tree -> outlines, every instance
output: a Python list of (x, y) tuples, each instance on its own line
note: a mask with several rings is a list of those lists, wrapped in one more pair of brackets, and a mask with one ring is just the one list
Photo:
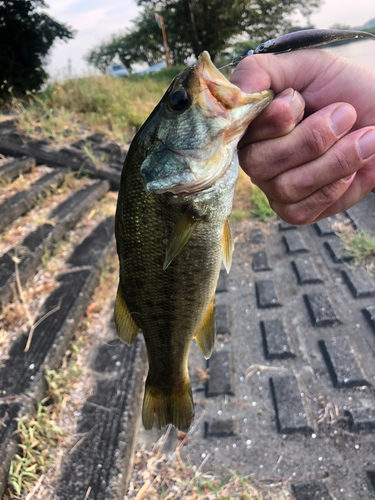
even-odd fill
[(43, 0), (5, 0), (0, 3), (0, 97), (4, 98), (9, 97), (9, 89), (16, 94), (23, 93), (28, 90), (39, 89), (41, 85), (48, 75), (42, 66), (49, 51), (55, 39), (67, 40), (73, 37), (73, 32), (66, 26), (57, 22), (39, 9), (47, 6)]
[(92, 50), (87, 58), (89, 62), (99, 67), (100, 54), (105, 52), (110, 44), (113, 53), (129, 68), (136, 62), (155, 62), (165, 57), (160, 31), (152, 16), (156, 12), (163, 16), (172, 60), (174, 64), (185, 62), (193, 53), (196, 58), (203, 49), (208, 50), (213, 60), (239, 39), (251, 39), (255, 42), (259, 43), (289, 31), (291, 27), (287, 17), (297, 9), (307, 17), (319, 5), (321, 0), (138, 0), (138, 4), (144, 7), (144, 11), (135, 21), (134, 29), (121, 36), (114, 37), (108, 42)]

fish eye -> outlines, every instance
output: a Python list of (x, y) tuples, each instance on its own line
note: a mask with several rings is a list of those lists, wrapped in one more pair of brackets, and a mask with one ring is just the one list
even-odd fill
[(190, 100), (186, 90), (181, 88), (176, 90), (172, 92), (169, 98), (169, 104), (172, 110), (179, 111), (185, 108), (189, 104)]

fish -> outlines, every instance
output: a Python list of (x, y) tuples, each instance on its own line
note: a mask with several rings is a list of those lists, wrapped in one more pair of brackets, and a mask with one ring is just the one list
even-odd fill
[(212, 62), (208, 52), (204, 50), (195, 64), (177, 75), (158, 104), (132, 141), (122, 170), (115, 222), (116, 243), (120, 266), (119, 283), (115, 305), (115, 323), (119, 338), (130, 346), (141, 329), (145, 341), (148, 358), (148, 369), (142, 411), (142, 422), (147, 431), (156, 423), (158, 430), (170, 423), (183, 432), (188, 430), (194, 417), (194, 407), (188, 371), (188, 354), (193, 337), (206, 360), (210, 357), (215, 345), (214, 297), (222, 260), (229, 273), (234, 245), (230, 221), (230, 216), (238, 170), (237, 144), (250, 122), (265, 109), (275, 96), (271, 89), (248, 95), (227, 80)]

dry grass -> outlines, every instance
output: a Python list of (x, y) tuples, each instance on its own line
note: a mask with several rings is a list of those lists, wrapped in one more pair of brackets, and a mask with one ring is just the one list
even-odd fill
[(127, 78), (115, 79), (107, 75), (74, 78), (63, 81), (50, 83), (45, 90), (35, 93), (29, 93), (27, 102), (14, 98), (9, 106), (18, 116), (18, 122), (17, 127), (19, 131), (36, 140), (43, 139), (54, 145), (61, 145), (70, 143), (85, 136), (89, 127), (91, 132), (100, 132), (106, 134), (111, 140), (127, 145), (135, 132), (147, 118), (167, 88), (171, 80), (183, 68), (178, 67), (164, 70), (154, 75), (132, 76)]
[(171, 456), (162, 452), (169, 433), (169, 428), (152, 450), (148, 450), (143, 446), (136, 452), (133, 475), (127, 495), (124, 500), (178, 500), (182, 499), (189, 500), (229, 500), (233, 499), (246, 500), (291, 500), (292, 496), (287, 483), (271, 484), (262, 484), (253, 477), (242, 477), (235, 472), (223, 468), (221, 473), (206, 470), (205, 464), (211, 455), (206, 456), (198, 467), (184, 462), (181, 456), (182, 448), (189, 439), (189, 434), (178, 433), (180, 442)]

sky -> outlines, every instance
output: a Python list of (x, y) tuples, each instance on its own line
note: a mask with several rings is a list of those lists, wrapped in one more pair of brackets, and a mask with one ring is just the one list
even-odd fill
[[(94, 71), (92, 67), (90, 68), (83, 58), (91, 49), (107, 39), (113, 34), (124, 32), (126, 28), (131, 28), (133, 19), (137, 17), (139, 9), (135, 0), (46, 0), (49, 7), (46, 11), (49, 15), (59, 21), (67, 24), (77, 32), (74, 39), (67, 42), (56, 41), (50, 53), (46, 70), (54, 77), (62, 77), (68, 73), (69, 60), (72, 74), (77, 75), (87, 74)], [(360, 26), (375, 17), (375, 0), (360, 0), (356, 3), (351, 0), (325, 0), (320, 9), (311, 16), (310, 21), (318, 28), (328, 28), (336, 23), (344, 24), (354, 27)], [(295, 16), (293, 19), (297, 25), (304, 22), (302, 17)]]

